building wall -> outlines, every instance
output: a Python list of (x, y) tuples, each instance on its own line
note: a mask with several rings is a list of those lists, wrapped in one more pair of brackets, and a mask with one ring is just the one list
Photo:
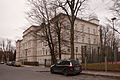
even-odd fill
[[(16, 44), (16, 48), (17, 52), (16, 57), (17, 59), (15, 60), (22, 60), (20, 59), (24, 60), (22, 59), (29, 61), (37, 61), (41, 64), (44, 64), (45, 59), (51, 59), (49, 48), (47, 45), (47, 42), (43, 41), (40, 40), (39, 37), (38, 37), (33, 33), (37, 30), (38, 30), (37, 32), (41, 34), (43, 33), (40, 33), (39, 27), (34, 27), (32, 26), (29, 28), (25, 31), (24, 31), (23, 35), (23, 39), (22, 41), (18, 41)], [(97, 47), (99, 46), (100, 41), (99, 26), (97, 24), (93, 24), (93, 23), (78, 19), (76, 19), (75, 24), (75, 60), (77, 57), (80, 61), (82, 60), (81, 53), (81, 47), (83, 46), (92, 47), (90, 48), (95, 48), (97, 51)], [(62, 28), (61, 35), (62, 35), (62, 39), (67, 39), (69, 43), (70, 39), (70, 34), (69, 30), (70, 28), (70, 24), (67, 18), (66, 17), (64, 18), (65, 20), (63, 24), (67, 27), (66, 28), (64, 27)], [(68, 47), (63, 47), (61, 48), (65, 50), (66, 54), (62, 54), (62, 59), (69, 59), (70, 57), (70, 52)], [(97, 21), (96, 23), (98, 23)]]
[(16, 44), (17, 49), (16, 50), (16, 60), (19, 61), (37, 61), (36, 56), (36, 50), (37, 44), (34, 32), (35, 30), (35, 28), (33, 27), (31, 27), (23, 33), (23, 40), (21, 41), (17, 41)]
[(16, 43), (16, 60), (17, 62), (20, 58), (20, 42), (22, 41), (18, 40)]

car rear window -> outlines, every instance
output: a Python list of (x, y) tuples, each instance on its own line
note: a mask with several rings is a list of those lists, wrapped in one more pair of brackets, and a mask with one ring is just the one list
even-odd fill
[(80, 65), (79, 61), (73, 61), (75, 60), (71, 61), (73, 65)]
[(70, 65), (70, 62), (68, 61), (65, 61), (61, 62), (61, 65)]

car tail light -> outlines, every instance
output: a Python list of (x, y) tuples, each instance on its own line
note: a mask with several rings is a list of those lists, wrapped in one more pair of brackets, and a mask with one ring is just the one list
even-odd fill
[(70, 61), (70, 65), (67, 67), (72, 67), (72, 63)]

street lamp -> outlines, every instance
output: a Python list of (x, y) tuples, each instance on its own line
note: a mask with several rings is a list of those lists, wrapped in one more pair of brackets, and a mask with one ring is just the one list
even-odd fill
[(113, 51), (114, 59), (113, 58), (112, 61), (113, 64), (113, 60), (115, 60), (115, 63), (117, 61), (116, 58), (116, 56), (114, 48), (114, 40), (115, 42), (114, 33), (115, 35), (114, 29), (115, 31), (114, 26), (114, 21), (117, 19), (114, 17), (112, 18), (111, 18), (113, 25), (113, 44), (112, 42), (113, 46)]
[(110, 19), (112, 20), (116, 20), (116, 17), (112, 18)]
[(114, 21), (116, 20), (115, 16), (114, 18), (111, 18), (113, 25), (113, 37), (114, 35)]
[(116, 20), (115, 16), (114, 18), (111, 18), (113, 25), (113, 38), (114, 36), (114, 21)]
[(111, 18), (113, 25), (113, 37), (114, 35), (114, 21), (116, 20), (115, 16), (114, 18)]

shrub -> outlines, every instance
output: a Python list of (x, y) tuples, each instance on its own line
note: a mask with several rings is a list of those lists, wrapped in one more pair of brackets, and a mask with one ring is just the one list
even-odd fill
[(39, 66), (39, 62), (23, 62), (24, 65), (28, 65), (35, 66)]

